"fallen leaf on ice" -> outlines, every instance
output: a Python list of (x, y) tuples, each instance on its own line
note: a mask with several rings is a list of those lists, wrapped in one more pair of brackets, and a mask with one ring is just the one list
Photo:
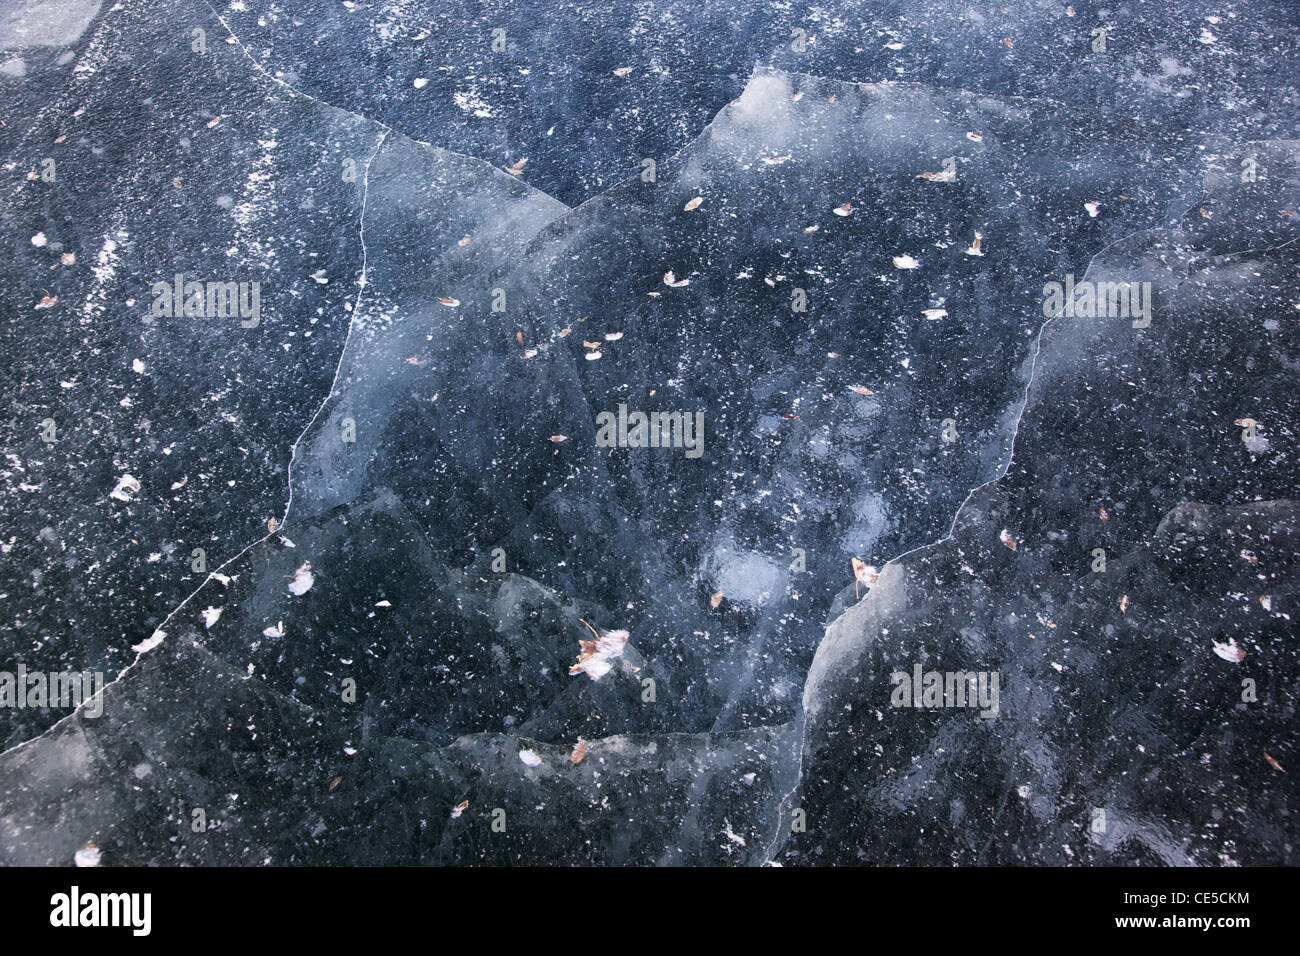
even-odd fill
[(1006, 528), (1000, 532), (999, 538), (1002, 543), (1011, 550), (1017, 550), (1017, 542)]
[(50, 296), (46, 295), (40, 300), (35, 307), (37, 309), (47, 309), (53, 307), (58, 301), (58, 296)]
[(329, 792), (333, 792), (335, 788), (339, 785), (342, 779), (342, 776), (337, 776), (339, 777), (334, 778), (329, 785), (328, 790)]
[(75, 253), (69, 252), (61, 254), (60, 260), (63, 265), (73, 265), (76, 261)]
[(86, 846), (76, 851), (74, 855), (74, 862), (77, 867), (86, 867), (91, 868), (99, 866), (101, 861), (101, 853), (97, 846), (92, 842), (88, 842)]
[(446, 297), (438, 297), (438, 301), (445, 306), (452, 307), (456, 307), (460, 305), (460, 301), (454, 298)]
[(575, 765), (581, 762), (586, 753), (587, 746), (585, 739), (579, 738), (570, 755), (570, 762)]
[(268, 533), (274, 533), (279, 525), (277, 521), (274, 517), (268, 519), (267, 523)]
[(506, 171), (514, 175), (519, 175), (522, 171), (527, 162), (527, 158), (522, 158), (510, 167), (506, 167)]
[(469, 805), (469, 800), (464, 800), (453, 808), (451, 812), (451, 818), (454, 819), (459, 818), (464, 811)]
[(289, 591), (296, 596), (304, 594), (314, 586), (314, 576), (310, 569), (310, 561), (305, 561), (295, 572), (288, 586)]
[(922, 311), (922, 315), (929, 320), (939, 320), (946, 317), (948, 315), (947, 310), (940, 308), (930, 308)]
[(933, 172), (927, 171), (917, 175), (915, 178), (920, 178), (934, 182), (950, 182), (956, 179), (955, 167), (938, 172)]
[(833, 209), (833, 213), (842, 217), (848, 217), (853, 211), (852, 204), (847, 202), (842, 205)]
[(266, 627), (262, 632), (263, 636), (274, 638), (284, 637), (286, 630), (282, 621), (278, 621), (276, 625)]
[(851, 564), (856, 581), (868, 587), (874, 586), (878, 578), (878, 572), (875, 566), (867, 564), (854, 556), (851, 560)]
[(721, 605), (724, 596), (724, 592), (720, 590), (719, 591), (711, 595), (710, 602), (711, 608), (715, 609)]
[(633, 68), (624, 66), (613, 70), (613, 74), (618, 77), (627, 76)]
[(1121, 598), (1120, 605), (1120, 609), (1122, 614), (1126, 613), (1128, 602), (1128, 598), (1127, 594), (1123, 594)]
[(820, 226), (816, 224), (803, 228), (803, 232), (806, 234), (810, 234), (815, 232), (819, 230)]
[(703, 203), (703, 196), (696, 196), (687, 202), (684, 207), (684, 211), (691, 211), (697, 208)]
[(663, 282), (667, 285), (674, 288), (684, 286), (689, 284), (690, 280), (686, 279), (677, 280), (673, 271), (670, 270), (663, 275)]
[(967, 139), (973, 142), (981, 142), (983, 137), (979, 134), (972, 132), (968, 132), (965, 134)]
[(874, 394), (873, 391), (864, 387), (856, 386), (851, 386), (851, 390), (857, 394), (865, 396), (870, 396)]
[(762, 157), (762, 163), (769, 165), (774, 165), (783, 164), (791, 159), (789, 154), (775, 157)]
[(471, 237), (467, 235), (461, 238), (458, 242), (458, 246), (463, 247), (467, 245), (471, 242)]
[(530, 348), (525, 350), (522, 357), (525, 359), (530, 359), (534, 357), (539, 354), (538, 349), (534, 348)]
[(602, 343), (598, 341), (590, 341), (584, 340), (583, 343), (584, 347), (595, 350), (600, 348)]
[(1266, 760), (1271, 767), (1277, 771), (1284, 773), (1286, 772), (1279, 762), (1266, 751), (1263, 754)]
[(613, 668), (612, 660), (621, 656), (629, 636), (627, 630), (616, 630), (598, 634), (584, 619), (583, 623), (598, 637), (595, 641), (584, 640), (580, 642), (580, 653), (576, 664), (572, 665), (569, 672), (571, 676), (585, 672), (593, 680), (598, 680)]
[(124, 474), (119, 479), (114, 489), (110, 494), (112, 498), (126, 502), (131, 501), (141, 488), (140, 482), (129, 474)]
[(553, 435), (548, 438), (552, 442), (559, 443), (567, 440), (567, 436), (561, 435)]
[(1246, 655), (1245, 650), (1237, 646), (1234, 638), (1230, 638), (1228, 643), (1213, 642), (1213, 650), (1216, 655), (1225, 660), (1234, 663), (1239, 663), (1243, 661)]
[(1109, 515), (1107, 511), (1104, 507), (1099, 507), (1099, 515), (1100, 519), (1104, 522), (1109, 520)]
[(974, 240), (971, 246), (965, 251), (967, 255), (976, 256), (983, 256), (981, 249), (982, 234), (976, 230), (974, 236)]

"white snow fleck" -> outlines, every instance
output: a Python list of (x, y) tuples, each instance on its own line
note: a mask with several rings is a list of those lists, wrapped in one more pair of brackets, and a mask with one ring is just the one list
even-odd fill
[(161, 631), (155, 631), (153, 635), (136, 645), (132, 646), (131, 650), (138, 654), (143, 654), (152, 650), (161, 644), (167, 635)]

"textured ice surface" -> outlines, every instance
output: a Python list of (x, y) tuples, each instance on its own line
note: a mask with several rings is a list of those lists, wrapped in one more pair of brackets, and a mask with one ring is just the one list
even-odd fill
[[(1095, 262), (1088, 277), (1136, 273), (1153, 282), (1159, 320), (1138, 331), (1125, 319), (1054, 319), (1047, 327), (1008, 475), (976, 492), (958, 516), (951, 538), (903, 557), (885, 569), (873, 593), (831, 625), (808, 675), (803, 805), (821, 821), (785, 847), (787, 861), (836, 862), (1187, 864), (1295, 863), (1295, 790), (1268, 761), (1289, 746), (1295, 719), (1297, 562), (1300, 516), (1293, 438), (1300, 429), (1293, 389), (1300, 346), (1293, 321), (1269, 331), (1266, 318), (1295, 310), (1297, 230), (1279, 211), (1300, 201), (1300, 151), (1291, 143), (1247, 146), (1271, 170), (1267, 188), (1212, 171), (1203, 202), (1178, 228), (1141, 234), (1114, 246)], [(1000, 670), (1000, 716), (983, 722), (971, 711), (892, 708), (892, 672)], [(1251, 449), (1236, 419), (1256, 418), (1270, 449)], [(1213, 647), (1230, 642), (1244, 652), (1241, 661), (1225, 660)], [(1014, 552), (998, 541), (1003, 527), (1018, 541)], [(1096, 547), (1110, 555), (1102, 571), (1095, 566)], [(1230, 243), (1215, 220), (1233, 222)]]
[[(1299, 16), (1294, 4), (1191, 2), (1118, 5), (1079, 3), (1071, 17), (1057, 0), (984, 6), (948, 0), (872, 3), (850, 0), (789, 4), (755, 0), (699, 3), (692, 0), (589, 0), (560, 4), (544, 0), (390, 0), (378, 8), (295, 0), (230, 4), (221, 14), (266, 70), (318, 98), (385, 122), (412, 137), (506, 166), (527, 157), (524, 179), (572, 206), (640, 170), (645, 157), (661, 162), (694, 139), (717, 111), (740, 95), (755, 64), (853, 81), (906, 81), (982, 93), (1053, 98), (1064, 113), (1083, 108), (1141, 119), (1142, 124), (1196, 130), (1198, 142), (1227, 146), (1248, 127), (1258, 136), (1294, 135), (1293, 83), (1285, 70), (1295, 59)], [(1102, 27), (1108, 32), (1104, 50), (1092, 50)]]
[[(0, 709), (0, 860), (62, 864), (93, 840), (106, 863), (1294, 863), (1296, 465), (1297, 168), (1293, 10), (1271, 4), (1162, 10), (1032, 4), (1008, 14), (956, 4), (333, 4), (115, 4), (67, 51), (24, 47), (0, 63), (5, 171), (4, 465), (0, 469), (0, 668), (106, 670), (102, 717), (56, 709)], [(999, 714), (890, 707), (894, 672), (997, 671)], [(1062, 316), (1044, 326), (1044, 284), (1077, 281), (1152, 283), (1153, 321)], [(259, 319), (155, 314), (155, 286), (174, 278), (261, 284)], [(600, 414), (702, 413), (697, 449), (603, 447)], [(608, 670), (576, 668), (599, 634), (630, 633)], [(851, 558), (881, 567), (879, 580), (854, 582)]]
[[(113, 674), (133, 658), (129, 650), (207, 577), (193, 570), (193, 549), (204, 549), (207, 570), (232, 557), (285, 510), (288, 451), (327, 388), (348, 326), (359, 266), (361, 191), (340, 176), (344, 158), (364, 165), (384, 132), (375, 125), (301, 97), (261, 77), (205, 16), (213, 40), (199, 70), (188, 40), (142, 4), (109, 16), (84, 53), (57, 108), (46, 111), (17, 152), (2, 221), (12, 244), (3, 282), (6, 458), (0, 487), (7, 554), (0, 567), (9, 654), (21, 654), (32, 669), (100, 668)], [(244, 329), (238, 317), (155, 316), (154, 282), (172, 283), (179, 272), (185, 280), (260, 283), (260, 325)], [(30, 730), (38, 712), (6, 710), (4, 737), (11, 743)], [(110, 496), (123, 474), (135, 475), (142, 487), (129, 502)], [(25, 179), (47, 155), (55, 160), (55, 182)], [(56, 442), (45, 444), (38, 430), (46, 418), (54, 420)], [(154, 66), (147, 74), (136, 65), (146, 49)], [(36, 308), (46, 296), (58, 300), (48, 309)]]

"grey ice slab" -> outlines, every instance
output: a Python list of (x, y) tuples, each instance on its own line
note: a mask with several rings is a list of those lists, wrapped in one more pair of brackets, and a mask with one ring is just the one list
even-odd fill
[[(176, 620), (175, 634), (194, 631), (205, 648), (315, 711), (355, 722), (360, 737), (401, 735), (443, 746), (466, 733), (517, 732), (547, 743), (621, 733), (665, 733), (682, 727), (685, 701), (663, 674), (644, 660), (633, 638), (599, 681), (571, 672), (584, 641), (595, 638), (588, 623), (610, 613), (575, 595), (560, 595), (522, 575), (446, 567), (408, 511), (392, 493), (382, 489), (372, 497), (290, 527), (290, 535), (275, 535), (227, 569), (229, 582), (209, 584)], [(289, 587), (302, 566), (311, 572), (311, 588), (295, 595)], [(203, 616), (210, 607), (222, 612), (209, 627)], [(349, 682), (353, 700), (343, 699)]]
[[(1151, 282), (1156, 306), (1147, 329), (1119, 316), (1061, 316), (1047, 325), (1029, 401), (1007, 477), (977, 491), (958, 516), (952, 537), (891, 563), (870, 595), (832, 623), (810, 669), (803, 696), (808, 720), (801, 805), (809, 815), (808, 833), (793, 835), (780, 858), (805, 863), (1289, 864), (1295, 862), (1294, 734), (1300, 469), (1296, 463), (1297, 229), (1290, 212), (1300, 195), (1295, 143), (1251, 143), (1220, 159), (1207, 177), (1207, 194), (1178, 227), (1135, 236), (1099, 256), (1086, 280)], [(898, 688), (914, 691), (917, 671), (998, 673), (1001, 699), (994, 719), (980, 719), (978, 706), (908, 707)], [(1242, 183), (1241, 158), (1253, 157), (1264, 177)]]
[[(654, 181), (625, 182), (545, 226), (520, 252), (484, 274), (460, 273), (450, 227), (433, 241), (454, 257), (432, 270), (398, 270), (419, 301), (395, 302), (370, 352), (357, 351), (307, 446), (322, 465), (303, 470), (295, 500), (343, 501), (368, 485), (391, 489), (414, 515), (441, 561), (485, 572), (500, 547), (508, 569), (609, 610), (599, 626), (630, 628), (639, 648), (690, 701), (683, 730), (716, 730), (787, 721), (795, 711), (804, 670), (855, 556), (874, 564), (939, 536), (969, 488), (993, 476), (1004, 461), (1027, 379), (1045, 279), (1086, 270), (1090, 256), (1129, 232), (1169, 221), (1199, 189), (1198, 152), (1175, 137), (1153, 144), (1149, 131), (1045, 102), (999, 99), (903, 84), (855, 85), (762, 70), (689, 148), (658, 167)], [(704, 416), (704, 444), (695, 448), (605, 448), (597, 445), (599, 415), (620, 409)], [(367, 232), (407, 220), (375, 204), (367, 217)], [(342, 442), (344, 410), (366, 433)], [(438, 288), (449, 290), (456, 307), (432, 304)]]
[(1049, 97), (1072, 109), (1100, 110), (1144, 128), (1182, 129), (1201, 142), (1229, 143), (1247, 138), (1295, 135), (1297, 12), (1289, 1), (1201, 0), (1136, 7), (1083, 3), (1073, 6), (1052, 0), (986, 8), (958, 0), (776, 4), (759, 0), (526, 0), (408, 0), (380, 5), (321, 4), (313, 0), (277, 0), (220, 7), (228, 24), (269, 71), (313, 95), (389, 124), (408, 135), (506, 166), (527, 157), (526, 181), (572, 205), (638, 173), (645, 157), (661, 162), (690, 142), (716, 112), (739, 95), (755, 66), (865, 82), (895, 80), (991, 95)]
[(0, 50), (14, 50), (40, 46), (67, 47), (79, 39), (101, 8), (102, 0), (5, 0), (0, 6)]
[[(362, 261), (360, 230), (364, 166), (384, 132), (373, 124), (295, 94), (259, 75), (236, 45), (225, 44), (206, 6), (173, 6), (207, 29), (205, 53), (157, 9), (133, 4), (103, 17), (74, 71), (71, 87), (49, 106), (13, 156), (0, 215), (8, 251), (0, 271), (4, 467), (0, 486), (0, 537), (6, 552), (0, 576), (3, 616), (0, 656), (38, 670), (95, 669), (114, 675), (173, 607), (213, 570), (285, 513), (289, 449), (327, 392), (349, 323)], [(9, 744), (51, 723), (59, 713), (4, 709), (0, 737)], [(179, 276), (204, 286), (174, 309), (164, 293)]]
[(0, 860), (13, 865), (68, 865), (78, 850), (93, 842), (104, 866), (202, 864), (212, 865), (629, 864), (733, 864), (759, 861), (777, 823), (776, 802), (793, 784), (793, 727), (717, 735), (617, 736), (588, 740), (580, 763), (571, 759), (576, 739), (553, 745), (501, 734), (470, 734), (441, 749), (399, 738), (361, 740), (339, 721), (284, 698), (184, 639), (170, 640), (105, 691), (102, 716), (78, 715), (44, 736), (0, 757)]
[[(432, 448), (443, 431), (458, 431), (462, 425), (438, 414), (437, 397), (446, 387), (447, 367), (461, 358), (453, 353), (490, 334), (481, 304), (491, 298), (489, 277), (522, 256), (523, 245), (549, 223), (569, 211), (567, 207), (500, 170), (477, 160), (390, 135), (368, 168), (365, 228), (366, 279), (333, 390), (297, 453), (292, 473), (294, 501), (289, 518), (309, 517), (352, 500), (369, 485), (368, 466), (387, 437), (395, 407), (417, 408), (415, 425), (431, 432), (425, 440)], [(476, 370), (478, 381), (487, 381), (497, 370), (486, 363)]]

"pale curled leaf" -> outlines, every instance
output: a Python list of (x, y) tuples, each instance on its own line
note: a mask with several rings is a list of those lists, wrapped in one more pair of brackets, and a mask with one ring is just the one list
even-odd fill
[(855, 557), (851, 558), (851, 564), (856, 581), (868, 587), (874, 586), (878, 578), (878, 572), (876, 567), (866, 563)]
[(1213, 649), (1215, 654), (1224, 660), (1233, 663), (1240, 663), (1245, 660), (1246, 653), (1244, 649), (1239, 647), (1236, 643), (1235, 638), (1230, 638), (1227, 643), (1213, 642)]

